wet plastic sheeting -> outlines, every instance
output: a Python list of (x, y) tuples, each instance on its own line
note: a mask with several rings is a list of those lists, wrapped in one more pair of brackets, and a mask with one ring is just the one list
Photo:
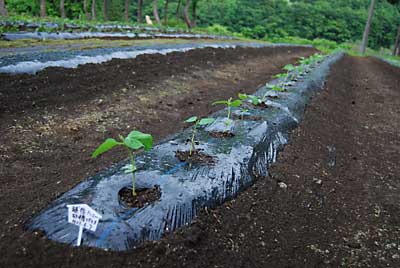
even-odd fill
[(113, 59), (128, 59), (135, 58), (140, 55), (147, 54), (166, 54), (174, 52), (184, 52), (195, 49), (206, 48), (225, 48), (248, 47), (258, 48), (263, 47), (274, 47), (281, 46), (293, 47), (293, 45), (278, 44), (266, 45), (258, 43), (240, 42), (220, 42), (216, 43), (190, 44), (157, 45), (145, 46), (137, 46), (110, 48), (103, 48), (75, 51), (55, 51), (43, 53), (44, 52), (36, 52), (0, 57), (0, 73), (12, 73), (10, 74), (25, 73), (34, 74), (48, 67), (54, 67), (75, 68), (80, 65), (90, 63), (97, 64), (109, 61)]
[[(175, 158), (175, 151), (188, 148), (187, 140), (190, 136), (192, 129), (187, 129), (157, 145), (151, 152), (138, 155), (137, 188), (159, 185), (162, 193), (160, 200), (137, 210), (127, 208), (119, 203), (118, 190), (131, 184), (131, 176), (122, 172), (122, 168), (126, 163), (121, 163), (83, 182), (54, 202), (31, 221), (29, 228), (43, 230), (50, 239), (73, 245), (77, 236), (78, 227), (67, 223), (67, 204), (86, 203), (101, 214), (102, 218), (95, 233), (83, 232), (83, 245), (121, 251), (137, 246), (145, 240), (159, 239), (163, 233), (171, 231), (190, 223), (199, 210), (205, 207), (214, 207), (231, 198), (250, 185), (257, 176), (264, 176), (268, 174), (268, 166), (276, 160), (277, 153), (287, 141), (289, 131), (296, 127), (303, 114), (306, 104), (314, 93), (322, 88), (331, 64), (338, 60), (342, 54), (337, 54), (327, 58), (316, 68), (287, 92), (278, 93), (279, 98), (273, 100), (274, 107), (263, 109), (259, 108), (251, 109), (250, 113), (261, 117), (261, 120), (235, 120), (234, 137), (229, 138), (213, 138), (204, 130), (199, 130), (197, 138), (200, 144), (196, 147), (214, 158), (214, 165), (200, 164), (189, 165)], [(226, 114), (226, 109), (211, 115), (217, 118), (223, 118)], [(256, 94), (263, 95), (267, 89), (262, 87)]]
[(400, 61), (398, 60), (388, 59), (381, 57), (375, 57), (378, 59), (392, 65), (400, 68)]
[(202, 34), (182, 33), (116, 33), (94, 32), (81, 32), (77, 33), (61, 32), (52, 33), (42, 32), (18, 32), (16, 33), (3, 33), (2, 36), (4, 39), (10, 41), (23, 39), (52, 40), (72, 40), (76, 39), (97, 38), (124, 38), (131, 39), (154, 38), (170, 38), (203, 39), (224, 39), (231, 40), (236, 38), (228, 36), (223, 36)]

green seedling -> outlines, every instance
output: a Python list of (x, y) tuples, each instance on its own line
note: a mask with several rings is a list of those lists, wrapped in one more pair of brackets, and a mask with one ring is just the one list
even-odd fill
[(281, 74), (274, 75), (273, 78), (278, 78), (279, 79), (284, 78), (285, 80), (288, 76), (288, 73), (279, 73)]
[(300, 74), (303, 74), (304, 72), (304, 66), (302, 65), (300, 65), (296, 67), (296, 71)]
[(244, 100), (250, 100), (251, 103), (256, 106), (263, 102), (264, 100), (265, 102), (264, 98), (260, 98), (256, 96), (252, 95), (243, 94), (239, 93), (238, 95), (239, 99), (243, 101)]
[(285, 91), (285, 89), (286, 88), (275, 85), (267, 83), (266, 86), (268, 88), (274, 91), (281, 92)]
[(136, 169), (135, 164), (134, 153), (142, 149), (146, 151), (150, 150), (153, 145), (153, 139), (151, 135), (143, 133), (139, 131), (131, 131), (127, 137), (119, 136), (120, 142), (112, 138), (107, 139), (93, 152), (92, 157), (95, 158), (104, 153), (110, 150), (115, 147), (120, 146), (124, 147), (127, 151), (131, 162), (130, 166), (125, 168), (125, 173), (132, 173), (132, 195), (134, 196), (136, 195), (135, 186), (136, 179), (135, 176)]
[(303, 65), (308, 65), (312, 63), (312, 61), (311, 57), (307, 58), (301, 57), (299, 61), (300, 64)]
[(195, 139), (197, 132), (198, 127), (208, 125), (214, 122), (216, 120), (213, 118), (198, 118), (197, 116), (193, 116), (183, 121), (186, 123), (194, 124), (193, 130), (192, 133), (190, 148), (189, 152), (189, 156), (192, 156), (192, 154), (195, 149)]
[(285, 66), (284, 65), (283, 70), (284, 70), (288, 72), (294, 71), (296, 68), (294, 65), (290, 64), (289, 64)]
[(286, 90), (282, 87), (278, 87), (280, 86), (273, 85), (271, 88), (271, 90), (279, 92), (282, 92)]
[(249, 113), (249, 110), (244, 108), (239, 109), (241, 110), (241, 120), (245, 119), (244, 118), (244, 116), (248, 111)]
[(232, 100), (232, 98), (229, 98), (226, 102), (226, 100), (215, 101), (212, 105), (217, 105), (219, 104), (226, 105), (228, 109), (227, 119), (227, 124), (229, 124), (231, 115), (231, 111), (232, 107), (239, 107), (242, 103), (242, 101), (240, 99)]

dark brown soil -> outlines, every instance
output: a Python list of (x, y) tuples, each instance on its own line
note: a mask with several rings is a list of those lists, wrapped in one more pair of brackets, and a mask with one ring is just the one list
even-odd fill
[(176, 156), (181, 162), (209, 164), (213, 164), (215, 162), (214, 161), (213, 157), (204, 153), (199, 150), (193, 150), (191, 155), (189, 151), (178, 151), (176, 152)]
[(160, 188), (157, 186), (152, 188), (146, 189), (136, 189), (136, 195), (133, 195), (132, 190), (132, 188), (124, 187), (124, 188), (120, 190), (119, 194), (120, 200), (126, 207), (135, 208), (141, 208), (148, 204), (149, 204), (156, 201), (160, 199), (161, 195)]
[(215, 49), (194, 50), (187, 53), (172, 53), (166, 56), (158, 55), (141, 56), (133, 60), (116, 60), (100, 65), (89, 64), (73, 69), (49, 68), (36, 75), (0, 75), (0, 253), (0, 267), (77, 267), (90, 266), (119, 267), (143, 262), (146, 258), (139, 253), (127, 253), (115, 254), (94, 249), (72, 248), (49, 241), (39, 233), (26, 232), (23, 227), (29, 219), (79, 182), (116, 162), (125, 158), (124, 152), (116, 150), (95, 160), (90, 157), (93, 150), (106, 138), (126, 134), (134, 128), (153, 135), (157, 141), (180, 130), (184, 125), (183, 120), (194, 114), (204, 116), (218, 109), (210, 104), (215, 100), (235, 97), (239, 92), (252, 93), (288, 63), (294, 63), (299, 57), (313, 54), (315, 50), (307, 48), (285, 48), (241, 49)]
[(217, 138), (230, 138), (235, 136), (235, 134), (230, 132), (211, 132), (208, 134), (212, 137)]

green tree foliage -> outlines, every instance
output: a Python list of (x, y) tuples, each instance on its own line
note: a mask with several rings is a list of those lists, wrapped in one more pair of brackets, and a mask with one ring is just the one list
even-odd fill
[[(368, 12), (369, 0), (234, 0), (205, 0), (195, 1), (191, 0), (192, 4), (197, 1), (197, 26), (240, 33), (247, 37), (256, 38), (266, 38), (271, 39), (292, 36), (309, 39), (321, 38), (341, 43), (349, 41), (357, 41), (361, 40)], [(400, 24), (400, 5), (398, 0), (377, 0), (369, 41), (369, 46), (375, 48), (392, 46), (396, 37), (397, 29)], [(12, 14), (23, 14), (39, 16), (40, 8), (40, 0), (6, 0), (7, 10)], [(169, 0), (168, 10), (169, 26), (184, 25), (182, 13), (187, 0)], [(66, 18), (84, 19), (83, 0), (65, 0)], [(108, 0), (108, 19), (114, 21), (124, 21), (124, 0)], [(47, 16), (60, 16), (59, 0), (47, 0)], [(131, 22), (137, 21), (137, 0), (130, 0), (129, 7), (129, 18)], [(143, 2), (143, 15), (153, 16), (153, 1), (147, 0)], [(164, 8), (165, 0), (158, 0), (158, 11), (162, 21), (165, 16)], [(96, 8), (98, 19), (102, 20), (102, 1), (96, 1)], [(175, 13), (180, 2), (180, 17), (178, 22)], [(90, 11), (92, 1), (88, 1), (88, 7)], [(188, 15), (192, 16), (191, 10)]]

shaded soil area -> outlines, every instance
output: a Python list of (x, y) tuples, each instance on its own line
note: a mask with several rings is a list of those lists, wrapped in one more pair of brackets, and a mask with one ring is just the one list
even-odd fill
[(45, 267), (91, 266), (118, 267), (129, 262), (136, 263), (134, 255), (110, 253), (94, 249), (74, 249), (47, 240), (39, 233), (30, 233), (23, 230), (24, 223), (55, 199), (81, 181), (115, 162), (125, 158), (125, 152), (116, 150), (96, 160), (90, 159), (91, 152), (106, 138), (125, 134), (134, 129), (153, 134), (157, 142), (184, 127), (183, 120), (192, 115), (204, 116), (220, 108), (210, 105), (213, 101), (237, 96), (238, 92), (251, 93), (280, 71), (284, 65), (295, 62), (299, 57), (313, 54), (316, 50), (309, 48), (277, 47), (273, 48), (202, 49), (183, 53), (173, 53), (166, 55), (143, 55), (131, 60), (115, 60), (99, 65), (88, 64), (75, 69), (49, 68), (36, 75), (0, 75), (0, 253), (0, 267), (34, 266)]

